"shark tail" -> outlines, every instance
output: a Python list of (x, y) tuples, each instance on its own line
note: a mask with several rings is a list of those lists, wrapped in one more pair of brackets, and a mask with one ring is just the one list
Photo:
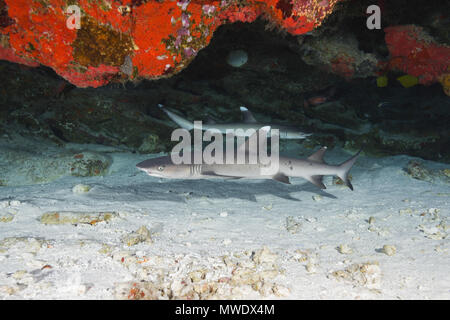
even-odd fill
[(353, 191), (353, 187), (348, 177), (348, 174), (353, 165), (357, 159), (357, 158), (362, 150), (361, 148), (356, 154), (338, 166), (338, 171), (336, 175), (343, 181), (344, 181), (347, 186)]
[(158, 107), (164, 111), (168, 116), (170, 119), (176, 123), (181, 127), (187, 130), (192, 130), (194, 127), (193, 123), (182, 117), (166, 109), (162, 104), (158, 104)]

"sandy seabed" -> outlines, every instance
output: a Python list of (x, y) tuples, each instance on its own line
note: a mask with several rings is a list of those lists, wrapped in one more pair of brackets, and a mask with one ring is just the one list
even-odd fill
[[(164, 180), (148, 176), (135, 168), (135, 164), (152, 156), (109, 150), (112, 163), (106, 175), (85, 178), (66, 176), (44, 184), (0, 187), (0, 299), (379, 299), (450, 299), (450, 265), (448, 232), (450, 221), (450, 184), (438, 179), (423, 181), (414, 179), (403, 170), (412, 158), (407, 156), (376, 158), (361, 156), (351, 171), (354, 191), (333, 182), (331, 177), (324, 178), (327, 189), (322, 191), (301, 178), (291, 178), (292, 186), (265, 180)], [(327, 152), (324, 160), (333, 164), (341, 162), (350, 155), (340, 149)], [(431, 170), (441, 170), (447, 166), (436, 162), (422, 161)], [(88, 146), (77, 146), (81, 151)], [(304, 155), (313, 152), (303, 150)]]

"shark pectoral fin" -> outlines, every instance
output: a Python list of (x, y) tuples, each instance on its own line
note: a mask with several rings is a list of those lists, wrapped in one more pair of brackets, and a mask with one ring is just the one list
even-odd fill
[(274, 180), (287, 184), (291, 184), (289, 180), (289, 177), (281, 173), (279, 173), (275, 175), (271, 178)]
[(243, 106), (241, 106), (240, 109), (242, 113), (244, 118), (244, 122), (247, 123), (257, 123), (256, 119), (254, 117), (250, 111), (245, 107)]
[(313, 175), (315, 176), (305, 177), (305, 179), (306, 179), (318, 187), (322, 189), (326, 189), (326, 187), (323, 183), (323, 176), (321, 175)]
[(323, 158), (325, 153), (327, 149), (326, 145), (325, 147), (320, 148), (320, 149), (308, 157), (307, 159), (311, 161), (315, 161), (317, 162), (324, 163), (324, 162)]

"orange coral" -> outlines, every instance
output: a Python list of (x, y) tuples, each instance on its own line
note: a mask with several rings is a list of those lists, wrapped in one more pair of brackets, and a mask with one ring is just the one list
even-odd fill
[(407, 74), (418, 77), (420, 83), (427, 85), (438, 81), (441, 79), (446, 79), (446, 74), (448, 74), (448, 70), (450, 58), (450, 47), (438, 44), (434, 39), (424, 32), (422, 28), (414, 25), (406, 25), (404, 26), (397, 26), (385, 28), (385, 34), (386, 43), (390, 52), (391, 57), (387, 67), (390, 69), (400, 70)]
[[(222, 24), (236, 21), (253, 22), (258, 16), (263, 15), (281, 28), (294, 35), (305, 33), (320, 25), (325, 17), (331, 13), (338, 0), (187, 0), (168, 1), (124, 0), (119, 1), (105, 0), (0, 0), (0, 59), (31, 65), (43, 64), (50, 67), (70, 82), (80, 87), (91, 86), (95, 87), (103, 85), (114, 79), (157, 78), (174, 74), (187, 66), (201, 49), (208, 45), (215, 30)], [(69, 15), (65, 11), (69, 5), (77, 5), (82, 10), (81, 29), (69, 30), (66, 25)]]
[(355, 60), (353, 57), (343, 54), (342, 54), (337, 57), (331, 61), (331, 68), (333, 72), (337, 74), (342, 76), (347, 79), (351, 79), (354, 73), (354, 65), (353, 65)]

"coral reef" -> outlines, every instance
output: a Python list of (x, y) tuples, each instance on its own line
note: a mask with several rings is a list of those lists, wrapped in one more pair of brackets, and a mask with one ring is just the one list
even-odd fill
[[(215, 30), (222, 24), (238, 21), (251, 22), (262, 14), (272, 24), (294, 35), (302, 34), (310, 31), (321, 24), (325, 17), (331, 13), (338, 0), (252, 0), (192, 1), (188, 0), (170, 1), (143, 1), (127, 0), (119, 1), (99, 0), (95, 1), (87, 0), (70, 1), (66, 0), (0, 0), (0, 58), (14, 62), (34, 66), (41, 64), (50, 67), (71, 83), (81, 87), (96, 87), (101, 86), (113, 80), (126, 80), (140, 78), (153, 79), (173, 75), (187, 66), (202, 48), (208, 45)], [(78, 18), (66, 10), (71, 4), (80, 7), (79, 28), (68, 28), (68, 22)]]
[(347, 35), (338, 34), (332, 36), (316, 37), (304, 43), (302, 47), (302, 58), (305, 63), (312, 65), (317, 65), (329, 71), (342, 76), (347, 79), (362, 77), (372, 76), (378, 68), (378, 59), (374, 54), (362, 52), (358, 47), (358, 42), (354, 35), (349, 34)]
[(418, 77), (419, 83), (427, 85), (436, 82), (441, 82), (447, 95), (449, 94), (449, 82), (448, 78), (450, 74), (449, 59), (450, 61), (450, 47), (446, 45), (437, 43), (422, 27), (414, 25), (404, 25), (400, 26), (392, 26), (384, 29), (386, 34), (385, 38), (390, 54), (390, 59), (386, 67), (390, 69), (402, 71), (413, 76)]
[[(303, 143), (312, 148), (318, 145), (339, 146), (357, 150), (362, 144), (366, 153), (380, 156), (385, 155), (406, 154), (450, 163), (449, 142), (450, 101), (439, 83), (424, 86), (422, 82), (402, 85), (399, 79), (419, 80), (422, 76), (406, 75), (406, 70), (381, 69), (381, 74), (377, 73), (378, 61), (387, 61), (394, 58), (385, 42), (385, 30), (368, 30), (365, 26), (365, 6), (370, 0), (337, 2), (333, 13), (316, 29), (298, 37), (280, 33), (280, 29), (263, 19), (256, 19), (258, 13), (273, 22), (264, 12), (251, 11), (249, 6), (231, 0), (224, 9), (205, 7), (207, 15), (228, 13), (228, 17), (239, 15), (240, 19), (220, 18), (229, 22), (216, 30), (208, 46), (199, 51), (187, 68), (177, 74), (167, 73), (158, 81), (139, 81), (109, 85), (101, 88), (78, 88), (58, 76), (49, 68), (30, 68), (0, 60), (0, 71), (4, 76), (0, 78), (0, 139), (11, 140), (16, 134), (48, 139), (60, 146), (70, 143), (93, 143), (141, 153), (154, 153), (171, 150), (170, 133), (175, 126), (156, 106), (159, 102), (179, 111), (191, 120), (212, 118), (217, 122), (236, 122), (240, 120), (239, 106), (245, 105), (261, 119), (295, 125), (316, 133)], [(87, 66), (79, 65), (84, 72), (75, 72), (71, 68), (63, 75), (71, 81), (99, 86), (109, 81), (121, 81), (140, 78), (134, 46), (141, 48), (131, 33), (117, 31), (120, 24), (104, 22), (89, 27), (97, 43), (87, 44), (76, 37), (72, 43), (78, 46), (71, 51)], [(384, 10), (382, 28), (389, 30), (389, 26), (421, 26), (434, 40), (434, 45), (444, 48), (450, 41), (445, 32), (445, 21), (435, 19), (437, 7), (415, 0), (423, 12), (410, 9), (397, 13), (402, 4), (389, 3)], [(71, 175), (70, 171), (53, 170), (41, 171), (31, 170), (26, 183), (47, 182), (61, 176)], [(228, 54), (241, 50), (248, 54), (248, 61), (241, 68), (234, 68), (227, 63)], [(1, 33), (14, 25), (0, 28), (1, 50), (17, 57), (9, 41), (11, 34)], [(14, 175), (0, 166), (0, 185), (22, 184)], [(126, 55), (112, 50), (107, 57), (100, 54), (107, 50), (106, 42), (116, 43), (122, 37)], [(450, 89), (450, 76), (437, 72), (433, 79)], [(188, 26), (191, 37), (194, 22), (184, 16), (175, 26)], [(87, 26), (101, 18), (83, 13), (82, 22)], [(181, 47), (198, 40), (180, 34)], [(50, 157), (29, 155), (34, 159), (50, 164)], [(103, 39), (96, 38), (109, 28), (113, 31)], [(74, 154), (67, 154), (67, 162), (75, 163)], [(186, 8), (190, 15), (192, 5), (200, 3), (191, 1)], [(0, 0), (4, 4), (2, 13), (10, 11), (5, 2)], [(143, 66), (154, 69), (159, 63), (153, 64)], [(136, 12), (141, 6), (130, 8)]]
[[(341, 0), (209, 0), (201, 1), (189, 0), (169, 1), (52, 0), (41, 1), (11, 0), (0, 0), (0, 59), (35, 67), (39, 65), (49, 66), (68, 81), (80, 87), (98, 87), (113, 81), (120, 81), (168, 77), (182, 70), (195, 58), (199, 51), (208, 45), (218, 27), (224, 24), (238, 22), (252, 22), (261, 16), (267, 20), (269, 28), (277, 28), (293, 35), (311, 34), (333, 11)], [(398, 70), (419, 78), (420, 84), (442, 83), (446, 95), (450, 93), (448, 64), (450, 48), (434, 40), (422, 27), (411, 24), (385, 27), (385, 40), (391, 56), (386, 63), (379, 56), (360, 50), (359, 45), (353, 34), (333, 34), (333, 28), (320, 31), (325, 37), (315, 37), (307, 42), (302, 50), (304, 62), (320, 66), (345, 78), (373, 76), (377, 71), (381, 74), (389, 70)], [(66, 11), (69, 5), (76, 5), (81, 9), (80, 28), (69, 29), (66, 24), (73, 17)], [(345, 9), (352, 15), (352, 5), (347, 5)]]
[(53, 148), (41, 148), (41, 150), (30, 151), (25, 148), (32, 148), (32, 143), (24, 143), (23, 147), (7, 146), (2, 141), (1, 145), (2, 151), (0, 155), (0, 185), (26, 185), (38, 183), (47, 183), (65, 176), (87, 177), (105, 175), (111, 164), (111, 160), (108, 155), (86, 150), (75, 154), (70, 151), (63, 151)]

